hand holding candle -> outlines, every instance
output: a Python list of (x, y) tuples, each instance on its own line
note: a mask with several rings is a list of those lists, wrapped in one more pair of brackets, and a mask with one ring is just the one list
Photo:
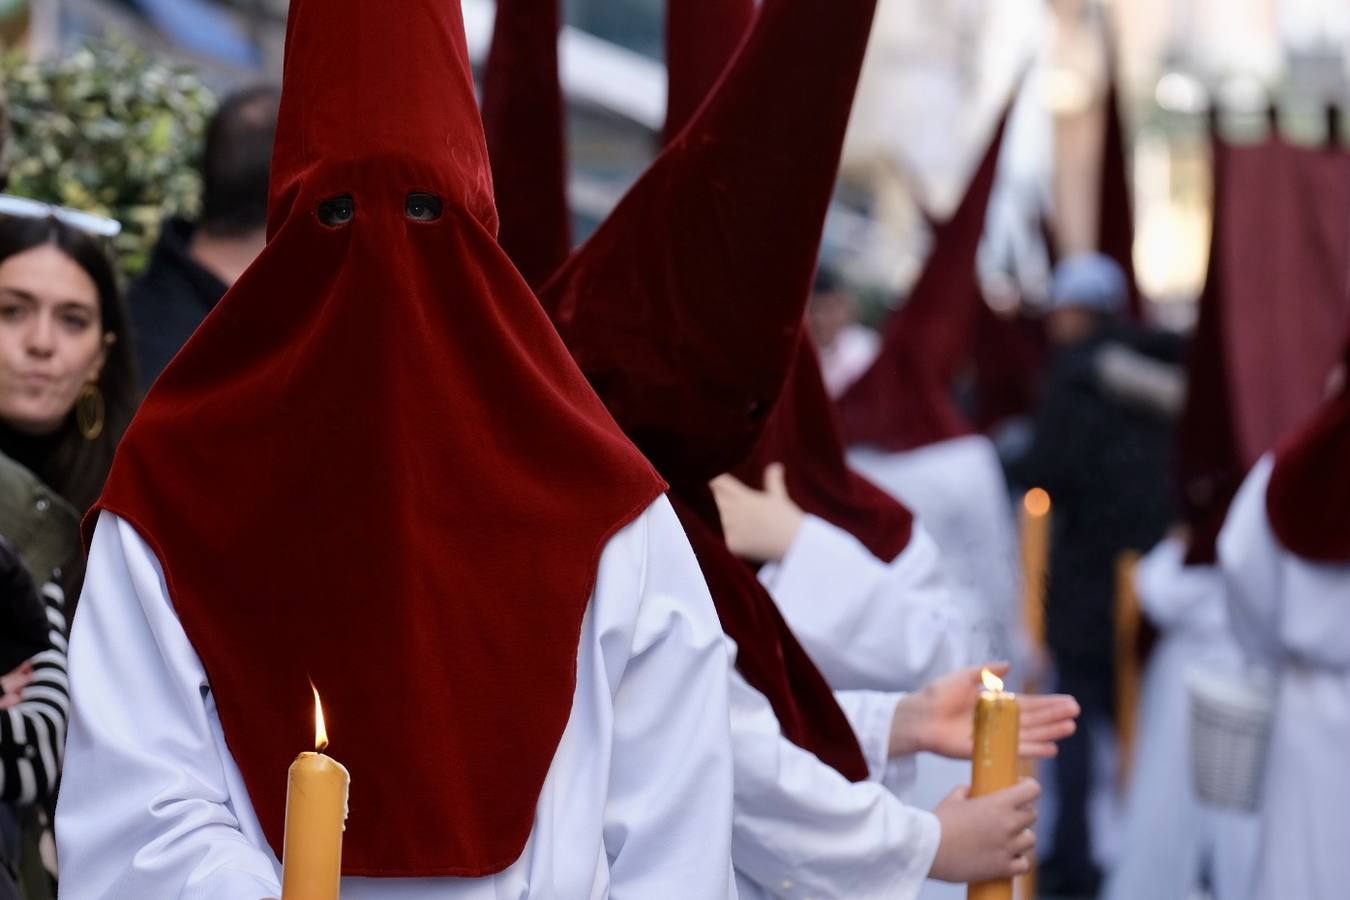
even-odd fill
[[(1017, 696), (1005, 691), (1002, 680), (986, 668), (981, 674), (985, 689), (978, 701), (975, 716), (975, 729), (971, 797), (983, 797), (1014, 786), (1019, 782), (1020, 768), (1019, 741), (1020, 713)], [(1013, 883), (1011, 878), (969, 885), (968, 900), (1013, 900)]]
[(282, 900), (338, 900), (340, 890), (342, 839), (347, 814), (349, 774), (345, 768), (322, 752), (329, 745), (319, 694), (315, 688), (316, 751), (302, 753), (290, 767), (283, 854), (283, 881)]

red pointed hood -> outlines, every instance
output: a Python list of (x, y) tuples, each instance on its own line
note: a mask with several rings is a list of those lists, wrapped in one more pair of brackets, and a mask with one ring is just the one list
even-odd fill
[(804, 653), (752, 572), (726, 550), (708, 482), (741, 462), (755, 445), (793, 361), (875, 5), (873, 0), (841, 7), (829, 0), (765, 0), (754, 26), (716, 90), (590, 240), (546, 286), (541, 296), (573, 354), (625, 431), (673, 484), (726, 632), (739, 646), (738, 669), (771, 703), (789, 738), (855, 780), (866, 777), (866, 762), (824, 679)]
[[(734, 473), (749, 484), (762, 485), (765, 466), (776, 461), (785, 464), (791, 496), (808, 512), (852, 533), (880, 558), (892, 560), (908, 545), (914, 523), (910, 511), (848, 467), (834, 406), (826, 391), (815, 350), (805, 333), (782, 394), (751, 458)], [(754, 0), (669, 0), (667, 7), (667, 64), (670, 75), (667, 138), (676, 136), (707, 97), (739, 45), (754, 15)]]
[(1293, 553), (1311, 562), (1340, 565), (1350, 564), (1350, 338), (1348, 334), (1342, 360), (1346, 375), (1344, 383), (1338, 393), (1325, 404), (1309, 425), (1284, 446), (1277, 455), (1267, 494), (1267, 508), (1272, 528), (1282, 544)]
[(580, 628), (605, 543), (658, 496), (664, 485), (608, 417), (495, 239), (496, 216), (459, 4), (427, 0), (292, 0), (268, 247), (160, 378), (123, 442), (100, 507), (129, 520), (162, 562), (169, 596), (208, 674), (225, 736), (272, 850), (281, 853), (287, 768), (297, 753), (313, 747), (311, 678), (323, 697), (335, 755), (353, 773), (352, 816), (345, 838), (344, 872), (364, 876), (484, 876), (516, 861), (532, 830), (538, 797), (571, 712)]
[(755, 0), (667, 0), (666, 35), (666, 56), (668, 75), (668, 100), (664, 142), (668, 143), (679, 135), (709, 95), (747, 33), (755, 14)]
[(1229, 157), (1232, 151), (1212, 127), (1214, 170), (1214, 228), (1208, 273), (1199, 302), (1199, 319), (1189, 348), (1187, 401), (1178, 428), (1178, 482), (1181, 492), (1181, 503), (1190, 531), (1188, 563), (1192, 565), (1213, 565), (1217, 559), (1217, 540), (1230, 506), (1246, 470), (1239, 456), (1226, 339), (1227, 318), (1231, 315), (1225, 293), (1223, 238), (1233, 207), (1228, 198), (1248, 186), (1233, 181)]
[(572, 249), (571, 217), (568, 202), (565, 108), (559, 73), (558, 36), (561, 24), (557, 0), (498, 0), (493, 38), (482, 87), (482, 114), (491, 160), (501, 227), (498, 241), (531, 286), (537, 287), (561, 267)]
[(1005, 113), (961, 203), (950, 220), (936, 227), (932, 252), (905, 305), (890, 318), (881, 352), (873, 365), (840, 398), (838, 408), (849, 445), (867, 445), (898, 453), (974, 433), (953, 397), (955, 380), (970, 354), (980, 306), (984, 303), (976, 263), (990, 198), (996, 178), (1007, 117)]
[(671, 143), (590, 240), (540, 292), (569, 348), (624, 428), (673, 483), (701, 484), (730, 470), (749, 453), (779, 395), (796, 348), (875, 5), (871, 0), (843, 9), (828, 0), (766, 0), (756, 24), (715, 93), (681, 135)]
[(1117, 263), (1125, 274), (1129, 287), (1129, 314), (1137, 320), (1143, 317), (1143, 300), (1138, 284), (1134, 262), (1135, 227), (1133, 205), (1132, 179), (1130, 175), (1128, 143), (1117, 75), (1118, 67), (1114, 36), (1110, 27), (1105, 26), (1105, 37), (1108, 78), (1105, 117), (1105, 130), (1098, 199), (1099, 203), (1098, 249)]

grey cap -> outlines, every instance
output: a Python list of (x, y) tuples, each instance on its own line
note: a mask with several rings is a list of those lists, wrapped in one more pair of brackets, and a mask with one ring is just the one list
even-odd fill
[(1051, 287), (1050, 306), (1052, 310), (1079, 308), (1110, 316), (1121, 315), (1127, 308), (1129, 288), (1126, 276), (1119, 264), (1106, 255), (1095, 252), (1076, 254), (1064, 260), (1056, 269)]

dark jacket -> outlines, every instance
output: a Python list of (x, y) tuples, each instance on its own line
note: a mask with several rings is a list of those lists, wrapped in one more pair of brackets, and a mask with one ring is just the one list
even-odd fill
[(1174, 420), (1164, 399), (1130, 394), (1104, 373), (1103, 359), (1125, 348), (1147, 367), (1161, 362), (1181, 380), (1184, 342), (1175, 336), (1111, 324), (1085, 343), (1059, 351), (1049, 370), (1034, 443), (1022, 476), (1050, 492), (1055, 507), (1048, 596), (1047, 638), (1058, 663), (1110, 677), (1114, 666), (1114, 619), (1117, 559), (1125, 550), (1147, 551), (1157, 543), (1175, 519), (1171, 481)]
[(226, 292), (227, 286), (216, 276), (199, 265), (188, 253), (195, 227), (184, 219), (172, 218), (166, 220), (146, 273), (129, 289), (128, 300), (132, 322), (134, 344), (144, 385), (153, 382)]

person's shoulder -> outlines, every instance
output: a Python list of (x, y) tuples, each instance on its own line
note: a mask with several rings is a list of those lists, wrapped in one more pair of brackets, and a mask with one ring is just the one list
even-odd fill
[(72, 563), (78, 557), (78, 536), (79, 516), (74, 508), (30, 470), (5, 455), (0, 454), (0, 533), (14, 543), (37, 581), (44, 582), (52, 578), (52, 573)]

